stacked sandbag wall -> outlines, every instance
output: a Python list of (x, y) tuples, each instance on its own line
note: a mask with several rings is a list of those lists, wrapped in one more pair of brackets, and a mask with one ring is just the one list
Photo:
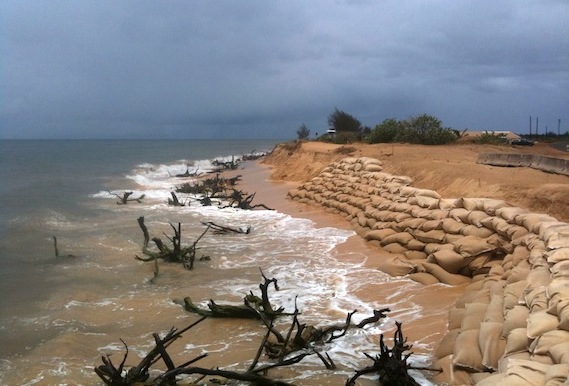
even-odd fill
[(327, 167), (316, 177), (288, 193), (291, 198), (302, 202), (321, 205), (328, 211), (345, 216), (363, 238), (389, 252), (380, 268), (393, 275), (405, 275), (424, 284), (441, 282), (452, 285), (465, 285), (465, 292), (450, 311), (448, 331), (434, 354), (435, 363), (445, 371), (440, 379), (454, 384), (501, 385), (543, 384), (548, 385), (564, 384), (569, 374), (569, 225), (547, 215), (532, 213), (499, 200), (470, 198), (444, 199), (435, 191), (411, 187), (411, 178), (384, 173), (380, 160), (370, 158), (346, 158)]

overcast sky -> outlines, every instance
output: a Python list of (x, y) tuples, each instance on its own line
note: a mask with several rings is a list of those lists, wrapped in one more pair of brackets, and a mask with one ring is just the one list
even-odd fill
[(425, 113), (440, 118), (444, 125), (457, 129), (529, 131), (529, 117), (539, 117), (539, 129), (557, 132), (558, 118), (563, 132), (569, 129), (569, 1), (565, 0), (376, 0), (311, 0), (157, 1), (1, 0), (0, 5), (0, 138), (295, 138), (297, 128), (304, 122), (313, 134), (327, 130), (327, 117), (336, 107), (356, 117), (370, 128), (388, 118), (404, 119)]

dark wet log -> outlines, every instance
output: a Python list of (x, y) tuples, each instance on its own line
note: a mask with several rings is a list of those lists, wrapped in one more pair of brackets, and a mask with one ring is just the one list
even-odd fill
[[(59, 257), (61, 256), (60, 253), (58, 246), (58, 241), (56, 235), (52, 236), (54, 248), (55, 257)], [(78, 257), (72, 254), (66, 254), (68, 255), (64, 255), (64, 257), (72, 258), (76, 257)]]
[(176, 194), (173, 192), (171, 192), (172, 199), (168, 199), (168, 204), (174, 206), (185, 206), (185, 203), (181, 203), (178, 198)]
[[(163, 259), (164, 261), (171, 262), (182, 263), (186, 269), (192, 270), (196, 257), (197, 249), (197, 244), (202, 237), (206, 234), (209, 229), (209, 227), (196, 239), (192, 245), (186, 246), (182, 246), (181, 241), (181, 225), (179, 222), (176, 228), (173, 224), (170, 224), (174, 232), (174, 236), (170, 237), (166, 236), (173, 246), (169, 247), (159, 238), (155, 236), (152, 240), (160, 252), (153, 252), (148, 249), (149, 238), (149, 234), (144, 222), (144, 217), (139, 217), (137, 221), (144, 234), (144, 241), (142, 251), (144, 255), (149, 256), (146, 258), (135, 256), (137, 259), (143, 261), (150, 261), (158, 259)], [(202, 256), (199, 260), (209, 260), (209, 256)]]
[(211, 173), (215, 173), (227, 170), (234, 170), (238, 168), (240, 163), (239, 160), (235, 160), (234, 156), (233, 155), (231, 161), (223, 162), (225, 161), (216, 160), (212, 160), (212, 164), (217, 167), (217, 168), (212, 171)]
[(235, 305), (219, 304), (210, 299), (208, 305), (208, 309), (198, 307), (193, 302), (190, 297), (183, 298), (183, 302), (176, 300), (175, 302), (182, 305), (188, 311), (204, 316), (219, 318), (219, 317), (228, 318), (260, 319), (269, 323), (279, 316), (290, 315), (283, 312), (284, 308), (280, 307), (275, 310), (269, 299), (268, 291), (272, 283), (276, 291), (279, 291), (276, 279), (267, 279), (262, 272), (264, 282), (259, 285), (261, 292), (261, 297), (256, 296), (252, 292), (244, 297), (243, 301), (243, 305)]
[[(167, 354), (166, 349), (171, 343), (180, 337), (185, 332), (206, 319), (204, 317), (178, 332), (174, 327), (169, 331), (164, 338), (160, 338), (158, 334), (153, 334), (156, 346), (142, 359), (138, 365), (131, 368), (124, 374), (125, 363), (129, 353), (127, 344), (121, 340), (125, 347), (126, 351), (122, 361), (118, 367), (113, 364), (109, 355), (103, 356), (102, 359), (103, 365), (96, 367), (94, 370), (101, 380), (108, 386), (129, 385), (133, 385), (146, 382), (150, 378), (149, 371), (151, 366), (159, 360), (162, 359), (170, 372), (176, 369), (170, 356)], [(203, 355), (190, 361), (192, 363), (203, 357)]]
[(192, 301), (190, 297), (186, 297), (183, 301), (183, 306), (187, 311), (204, 316), (216, 318), (231, 318), (254, 319), (261, 319), (260, 314), (255, 310), (244, 305), (237, 305), (217, 304), (211, 299), (208, 304), (208, 309), (197, 307)]
[(189, 168), (187, 168), (185, 173), (181, 174), (176, 174), (175, 177), (183, 178), (184, 177), (195, 177), (199, 176), (199, 168), (195, 171), (191, 173), (189, 172)]
[(251, 229), (250, 225), (245, 228), (236, 228), (225, 226), (219, 225), (212, 222), (202, 222), (202, 224), (208, 226), (215, 232), (219, 234), (231, 233), (244, 234), (249, 234), (251, 230)]
[[(282, 335), (279, 336), (275, 335), (276, 341), (268, 341), (266, 345), (266, 353), (271, 358), (283, 358), (293, 352), (307, 349), (314, 350), (314, 344), (320, 345), (325, 343), (329, 343), (344, 336), (349, 328), (362, 328), (369, 324), (378, 322), (381, 319), (386, 317), (385, 312), (391, 311), (387, 308), (383, 309), (374, 311), (374, 316), (365, 319), (357, 325), (351, 323), (352, 316), (358, 311), (348, 313), (344, 324), (340, 325), (333, 325), (325, 327), (316, 327), (300, 323), (296, 314), (295, 315), (289, 329), (286, 339), (282, 339)], [(334, 366), (333, 362), (330, 358), (326, 359), (322, 357), (319, 357), (327, 367)]]
[(141, 204), (141, 200), (145, 197), (145, 194), (143, 194), (137, 198), (129, 198), (133, 193), (132, 191), (128, 192), (124, 192), (122, 196), (119, 195), (108, 191), (108, 193), (117, 197), (120, 201), (117, 202), (118, 205), (126, 205), (128, 202), (132, 201), (136, 201)]
[(394, 343), (392, 349), (385, 344), (383, 333), (380, 337), (380, 353), (374, 357), (367, 354), (365, 355), (373, 361), (373, 365), (357, 370), (355, 375), (346, 382), (346, 386), (354, 386), (356, 381), (360, 376), (368, 374), (378, 374), (380, 384), (384, 385), (407, 386), (417, 386), (420, 384), (408, 374), (408, 369), (414, 368), (406, 363), (412, 353), (406, 353), (413, 347), (407, 344), (407, 340), (403, 335), (401, 327), (402, 323), (396, 322), (396, 331), (394, 335)]
[(57, 243), (57, 239), (55, 235), (54, 234), (53, 238), (55, 254), (55, 257), (59, 257), (59, 252)]
[(230, 201), (229, 205), (224, 207), (233, 207), (245, 210), (252, 210), (258, 208), (262, 208), (268, 210), (274, 210), (263, 204), (252, 205), (252, 202), (256, 194), (256, 193), (251, 194), (246, 196), (247, 193), (234, 189), (232, 193), (227, 197)]
[[(101, 357), (103, 364), (93, 370), (107, 386), (132, 386), (140, 384), (151, 385), (176, 385), (176, 377), (183, 374), (190, 375), (212, 376), (232, 380), (247, 382), (256, 385), (279, 386), (294, 386), (287, 382), (271, 379), (258, 373), (265, 373), (272, 368), (286, 366), (297, 363), (308, 354), (303, 354), (279, 363), (263, 366), (255, 369), (258, 360), (254, 360), (254, 365), (244, 372), (222, 370), (217, 368), (211, 369), (190, 366), (209, 354), (202, 354), (177, 366), (167, 351), (168, 347), (185, 332), (206, 319), (202, 318), (183, 329), (179, 331), (173, 328), (162, 338), (154, 332), (155, 347), (135, 366), (125, 371), (125, 365), (129, 350), (125, 342), (121, 339), (126, 351), (120, 365), (115, 366), (109, 355)], [(150, 368), (160, 360), (164, 361), (167, 370), (153, 379), (150, 379)]]

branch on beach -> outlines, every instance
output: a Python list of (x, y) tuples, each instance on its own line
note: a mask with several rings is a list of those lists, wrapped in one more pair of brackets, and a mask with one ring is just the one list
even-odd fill
[[(182, 263), (186, 269), (192, 270), (195, 261), (198, 248), (197, 244), (202, 237), (206, 234), (210, 227), (208, 226), (202, 234), (189, 246), (182, 246), (181, 242), (182, 232), (180, 223), (177, 224), (177, 227), (170, 223), (170, 225), (174, 232), (174, 236), (170, 237), (166, 235), (172, 246), (166, 245), (159, 237), (151, 238), (159, 252), (152, 252), (148, 246), (150, 240), (150, 236), (147, 228), (144, 222), (144, 217), (139, 217), (137, 221), (143, 233), (144, 239), (142, 250), (143, 254), (149, 257), (145, 258), (136, 256), (137, 259), (143, 261), (151, 261), (159, 259), (169, 262)], [(209, 256), (202, 255), (201, 260), (209, 260)], [(156, 267), (155, 276), (158, 270)]]
[(187, 311), (204, 316), (219, 318), (232, 318), (255, 319), (273, 321), (279, 316), (290, 315), (283, 312), (284, 308), (280, 306), (276, 310), (270, 300), (268, 292), (271, 285), (278, 291), (277, 279), (269, 279), (261, 272), (264, 282), (258, 285), (261, 291), (261, 297), (254, 295), (252, 291), (244, 297), (242, 305), (235, 305), (219, 304), (212, 300), (209, 301), (207, 309), (196, 306), (193, 302), (190, 297), (185, 297), (183, 301), (176, 300), (175, 302), (182, 305)]
[(354, 386), (357, 379), (361, 376), (368, 374), (377, 374), (379, 377), (379, 383), (385, 385), (418, 386), (419, 384), (408, 372), (409, 369), (425, 370), (440, 372), (440, 370), (436, 369), (410, 366), (407, 362), (412, 353), (408, 351), (412, 348), (412, 345), (407, 344), (407, 340), (404, 336), (402, 330), (402, 323), (396, 322), (396, 329), (393, 340), (393, 347), (390, 348), (385, 342), (383, 333), (380, 336), (380, 353), (374, 357), (365, 353), (367, 357), (373, 361), (372, 365), (356, 371), (356, 374), (346, 382), (345, 386)]
[(222, 208), (231, 207), (247, 210), (253, 210), (257, 208), (262, 208), (268, 210), (273, 210), (265, 205), (261, 204), (252, 205), (252, 202), (255, 197), (256, 193), (248, 195), (242, 191), (234, 189), (232, 193), (228, 198), (230, 199), (229, 204)]
[[(196, 384), (205, 376), (212, 376), (224, 379), (248, 382), (255, 385), (280, 386), (293, 386), (292, 384), (279, 380), (274, 380), (264, 375), (268, 369), (298, 363), (302, 358), (293, 358), (278, 364), (256, 368), (257, 360), (248, 370), (241, 372), (224, 370), (217, 368), (210, 369), (192, 366), (193, 364), (206, 357), (207, 353), (201, 354), (188, 361), (176, 366), (173, 359), (167, 351), (168, 347), (185, 332), (205, 320), (205, 316), (180, 331), (173, 328), (162, 339), (158, 333), (154, 333), (155, 346), (137, 365), (130, 368), (126, 371), (126, 362), (129, 352), (128, 347), (125, 342), (121, 339), (125, 349), (125, 353), (119, 366), (114, 365), (109, 355), (101, 357), (103, 364), (93, 370), (107, 386), (126, 386), (142, 384), (155, 386), (176, 384), (176, 377), (183, 374), (201, 376), (192, 384)], [(166, 370), (155, 378), (150, 380), (150, 370), (152, 365), (161, 360), (165, 364)]]
[[(256, 385), (268, 385), (293, 386), (288, 382), (270, 379), (266, 374), (271, 369), (293, 365), (300, 362), (307, 356), (317, 355), (327, 370), (336, 370), (336, 365), (328, 353), (321, 351), (326, 344), (346, 336), (346, 332), (351, 328), (363, 328), (386, 317), (387, 308), (374, 310), (373, 315), (356, 324), (352, 323), (352, 317), (357, 311), (349, 312), (344, 323), (319, 328), (301, 323), (299, 319), (300, 313), (295, 298), (295, 309), (293, 314), (284, 314), (282, 306), (275, 310), (269, 299), (268, 292), (271, 287), (278, 291), (279, 287), (276, 278), (267, 278), (261, 270), (264, 281), (259, 284), (261, 296), (255, 296), (252, 292), (244, 298), (244, 306), (219, 305), (212, 301), (208, 304), (209, 310), (201, 309), (193, 305), (190, 298), (186, 298), (183, 303), (192, 305), (190, 311), (203, 315), (200, 319), (179, 331), (173, 328), (162, 338), (154, 332), (155, 347), (136, 365), (126, 370), (126, 362), (129, 351), (127, 345), (122, 341), (126, 351), (120, 364), (115, 367), (109, 355), (101, 357), (103, 364), (94, 370), (106, 385), (133, 385), (143, 383), (147, 385), (176, 385), (176, 377), (180, 375), (199, 376), (198, 379), (187, 379), (197, 385), (206, 376), (216, 377), (211, 382), (223, 382), (218, 378), (246, 382)], [(205, 352), (177, 366), (167, 350), (169, 345), (183, 333), (209, 317), (243, 317), (260, 319), (267, 329), (251, 363), (245, 371), (228, 371), (216, 367), (208, 369), (191, 365), (209, 355)], [(412, 353), (407, 353), (411, 348), (402, 332), (401, 323), (396, 322), (397, 329), (394, 335), (394, 343), (392, 348), (385, 343), (383, 333), (380, 337), (380, 353), (374, 357), (365, 354), (374, 364), (356, 371), (354, 376), (347, 380), (346, 386), (354, 386), (359, 377), (369, 374), (378, 374), (380, 384), (389, 384), (407, 386), (419, 385), (408, 373), (408, 369), (434, 370), (423, 368), (412, 367), (407, 362)], [(274, 325), (276, 318), (285, 315), (292, 316), (292, 321), (286, 331), (281, 333)], [(150, 367), (161, 360), (167, 369), (154, 378), (150, 380)], [(273, 361), (259, 364), (263, 352)]]
[(244, 228), (236, 228), (225, 226), (219, 225), (215, 223), (211, 222), (202, 222), (202, 224), (210, 227), (215, 233), (220, 234), (236, 233), (239, 234), (249, 234), (251, 230), (251, 226), (248, 226)]
[(185, 173), (180, 174), (176, 174), (175, 177), (181, 178), (188, 177), (196, 177), (200, 175), (202, 173), (199, 173), (199, 168), (195, 168), (197, 169), (195, 171), (190, 173), (189, 170), (189, 168), (187, 168)]
[(186, 202), (180, 202), (177, 196), (174, 192), (170, 192), (172, 198), (170, 199), (169, 197), (168, 201), (168, 205), (177, 206), (185, 206), (186, 204)]
[[(53, 241), (55, 257), (59, 257), (61, 256), (60, 253), (58, 246), (58, 241), (56, 236), (54, 234), (52, 237)], [(64, 256), (66, 257), (76, 257), (75, 255), (69, 254), (67, 255)]]
[[(337, 324), (321, 327), (317, 327), (300, 323), (298, 319), (298, 310), (295, 310), (295, 314), (285, 339), (275, 334), (276, 341), (268, 341), (265, 347), (267, 354), (270, 358), (282, 358), (294, 352), (305, 350), (312, 350), (316, 353), (314, 346), (329, 343), (345, 336), (348, 330), (352, 328), (363, 328), (369, 324), (375, 323), (386, 317), (385, 313), (390, 311), (389, 307), (379, 310), (374, 310), (374, 315), (357, 324), (353, 324), (351, 320), (357, 310), (348, 313), (344, 324)], [(327, 368), (334, 368), (331, 358), (325, 358), (318, 353), (320, 358)]]
[(132, 201), (136, 201), (141, 204), (141, 200), (145, 197), (145, 194), (140, 195), (138, 198), (130, 198), (130, 197), (133, 193), (132, 191), (126, 192), (124, 192), (122, 196), (119, 195), (115, 193), (108, 191), (109, 194), (116, 196), (119, 200), (117, 203), (119, 205), (125, 205), (129, 202)]

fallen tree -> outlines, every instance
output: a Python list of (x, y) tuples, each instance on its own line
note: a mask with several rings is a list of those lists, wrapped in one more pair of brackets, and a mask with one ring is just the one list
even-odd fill
[(274, 278), (268, 279), (261, 270), (261, 274), (264, 280), (259, 286), (261, 293), (261, 297), (254, 295), (252, 291), (244, 297), (242, 305), (218, 304), (214, 301), (210, 299), (207, 309), (196, 306), (192, 301), (190, 297), (186, 297), (183, 301), (176, 300), (175, 302), (182, 305), (187, 311), (204, 316), (218, 318), (228, 318), (265, 319), (271, 321), (282, 315), (291, 315), (283, 313), (284, 309), (282, 306), (275, 309), (269, 298), (268, 292), (271, 284), (277, 292), (279, 289), (277, 279)]
[(140, 195), (138, 198), (130, 198), (130, 197), (133, 193), (132, 191), (124, 192), (122, 196), (119, 195), (115, 193), (108, 191), (109, 194), (116, 196), (119, 200), (117, 203), (119, 205), (125, 205), (129, 202), (132, 201), (136, 201), (141, 204), (141, 200), (145, 197), (145, 194)]
[[(288, 366), (301, 362), (306, 356), (317, 355), (328, 370), (336, 369), (336, 365), (328, 353), (322, 351), (326, 344), (346, 336), (346, 332), (351, 328), (363, 328), (371, 323), (375, 323), (386, 317), (387, 308), (374, 311), (373, 315), (356, 324), (352, 323), (352, 317), (357, 311), (349, 312), (344, 323), (321, 327), (315, 327), (300, 323), (299, 318), (300, 312), (295, 302), (295, 309), (293, 314), (284, 314), (282, 306), (275, 310), (268, 297), (268, 289), (272, 286), (278, 291), (277, 279), (269, 279), (262, 273), (264, 280), (259, 286), (262, 294), (260, 298), (251, 293), (244, 298), (244, 306), (238, 308), (217, 305), (212, 307), (200, 319), (179, 331), (173, 328), (162, 338), (154, 332), (155, 347), (136, 365), (127, 370), (125, 365), (128, 354), (128, 346), (122, 341), (126, 352), (120, 364), (116, 366), (108, 355), (102, 357), (103, 365), (96, 367), (95, 371), (105, 384), (111, 386), (119, 385), (126, 386), (141, 384), (150, 385), (176, 385), (176, 377), (183, 374), (200, 376), (197, 380), (190, 380), (191, 384), (197, 384), (206, 376), (217, 377), (211, 383), (220, 383), (219, 378), (247, 382), (253, 385), (263, 385), (294, 386), (286, 381), (270, 379), (267, 375), (268, 371), (275, 368)], [(261, 319), (267, 328), (252, 363), (243, 371), (230, 371), (217, 368), (205, 368), (192, 366), (198, 361), (206, 357), (208, 353), (203, 353), (179, 365), (175, 365), (173, 359), (167, 352), (168, 346), (182, 334), (209, 317), (249, 317), (256, 313), (256, 319)], [(379, 383), (385, 385), (415, 386), (419, 384), (408, 373), (409, 369), (433, 370), (411, 366), (406, 362), (412, 353), (407, 353), (411, 348), (402, 332), (401, 323), (396, 322), (397, 329), (395, 333), (393, 347), (387, 346), (382, 333), (380, 339), (380, 354), (374, 357), (364, 354), (374, 361), (372, 365), (356, 371), (354, 376), (347, 380), (346, 386), (354, 386), (359, 377), (369, 374), (377, 374)], [(274, 327), (276, 317), (285, 315), (292, 316), (291, 324), (283, 334)], [(161, 360), (166, 364), (166, 370), (154, 378), (150, 379), (150, 367)], [(265, 364), (258, 365), (263, 352), (273, 361)], [(247, 309), (247, 315), (240, 316)], [(222, 313), (215, 313), (221, 309)]]
[(361, 376), (368, 374), (378, 374), (380, 384), (384, 385), (407, 386), (420, 386), (407, 371), (413, 369), (435, 371), (441, 371), (428, 368), (422, 368), (410, 366), (407, 362), (412, 353), (408, 352), (413, 346), (407, 344), (407, 339), (403, 336), (401, 323), (396, 322), (396, 330), (394, 334), (394, 343), (392, 348), (386, 345), (384, 339), (384, 334), (380, 335), (380, 353), (374, 357), (364, 354), (373, 361), (372, 365), (356, 371), (356, 374), (346, 382), (346, 386), (354, 386), (357, 379)]
[[(148, 230), (144, 222), (144, 216), (137, 219), (139, 225), (143, 233), (144, 237), (142, 251), (144, 255), (149, 256), (146, 258), (136, 256), (137, 259), (143, 261), (153, 261), (159, 259), (170, 262), (182, 263), (186, 269), (192, 270), (196, 257), (197, 249), (197, 244), (202, 237), (208, 232), (209, 226), (190, 246), (182, 246), (181, 241), (181, 225), (179, 222), (176, 228), (173, 224), (170, 224), (174, 232), (174, 236), (171, 237), (167, 236), (172, 245), (171, 247), (165, 244), (159, 237), (151, 238), (159, 252), (154, 252), (149, 250), (148, 246), (150, 238)], [(209, 257), (202, 255), (201, 260), (209, 260)]]

